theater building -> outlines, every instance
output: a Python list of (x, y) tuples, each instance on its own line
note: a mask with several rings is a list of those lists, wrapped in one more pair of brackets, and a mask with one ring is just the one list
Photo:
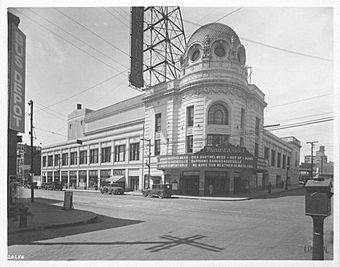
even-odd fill
[[(50, 181), (60, 179), (69, 185), (84, 188), (98, 188), (101, 182), (110, 176), (124, 184), (126, 190), (140, 190), (154, 183), (166, 182), (171, 183), (176, 193), (190, 195), (208, 195), (209, 184), (213, 186), (214, 195), (240, 193), (265, 188), (269, 182), (274, 186), (281, 186), (282, 182), (298, 183), (298, 171), (300, 152), (300, 141), (293, 137), (280, 138), (264, 129), (265, 94), (255, 85), (247, 82), (246, 52), (237, 35), (230, 27), (219, 23), (213, 23), (201, 27), (191, 36), (181, 61), (181, 75), (179, 79), (159, 84), (145, 89), (143, 94), (119, 103), (95, 111), (79, 107), (68, 117), (68, 142), (44, 147), (42, 153), (42, 180)], [(77, 143), (76, 139), (83, 141), (81, 145)]]

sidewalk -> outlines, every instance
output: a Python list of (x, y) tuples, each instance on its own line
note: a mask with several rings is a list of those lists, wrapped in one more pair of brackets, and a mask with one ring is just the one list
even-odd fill
[(62, 227), (89, 223), (93, 222), (96, 218), (98, 216), (94, 213), (86, 211), (74, 209), (64, 210), (62, 201), (55, 201), (47, 199), (36, 198), (32, 204), (28, 198), (25, 202), (25, 206), (29, 208), (29, 214), (27, 217), (27, 227), (19, 227), (20, 221), (18, 215), (16, 220), (12, 217), (7, 219), (8, 223), (8, 234), (10, 234), (27, 231), (38, 230), (50, 228)]
[[(259, 198), (263, 198), (273, 196), (276, 194), (304, 188), (304, 186), (299, 184), (295, 185), (288, 186), (288, 190), (285, 190), (285, 188), (272, 188), (271, 193), (272, 194), (269, 194), (267, 189), (265, 190), (259, 190), (255, 192), (244, 193), (240, 194), (231, 194), (209, 197), (211, 196), (199, 196), (177, 195), (173, 195), (171, 196), (175, 198), (190, 199), (206, 200), (213, 201), (211, 200), (217, 201), (239, 201)], [(83, 192), (96, 193), (100, 194), (100, 190), (93, 190), (71, 189), (66, 189), (66, 191)], [(136, 191), (128, 191), (124, 193), (125, 195), (142, 196), (142, 192)]]

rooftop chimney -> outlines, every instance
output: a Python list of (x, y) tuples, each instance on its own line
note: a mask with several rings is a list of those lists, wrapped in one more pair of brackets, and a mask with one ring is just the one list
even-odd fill
[(82, 109), (82, 105), (81, 104), (77, 104), (77, 110), (78, 110)]

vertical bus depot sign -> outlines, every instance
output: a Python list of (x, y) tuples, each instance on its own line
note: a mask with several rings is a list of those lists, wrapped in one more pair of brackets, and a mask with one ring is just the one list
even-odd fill
[(143, 43), (144, 25), (143, 27), (144, 19), (144, 7), (133, 7), (131, 12), (132, 16), (131, 23), (131, 40), (130, 47), (131, 45), (130, 58), (130, 70), (129, 81), (134, 87), (140, 88), (144, 86), (143, 73)]
[(10, 99), (9, 108), (9, 128), (15, 131), (23, 133), (25, 132), (25, 74), (26, 38), (24, 34), (14, 25), (12, 25), (11, 55), (10, 62), (10, 84), (9, 95)]

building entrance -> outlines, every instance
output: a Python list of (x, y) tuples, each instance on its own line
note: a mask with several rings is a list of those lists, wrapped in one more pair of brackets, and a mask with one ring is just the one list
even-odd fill
[(139, 189), (139, 177), (137, 176), (129, 176), (130, 188), (131, 191), (138, 191)]
[(242, 185), (241, 178), (240, 176), (235, 176), (234, 179), (234, 193), (241, 193), (242, 189)]
[(183, 188), (182, 191), (184, 195), (189, 195), (198, 196), (199, 194), (199, 176), (185, 176), (184, 175), (182, 184)]
[(222, 195), (230, 192), (230, 181), (228, 172), (206, 172), (205, 175), (205, 186), (204, 195), (210, 195), (209, 188), (210, 185), (212, 185), (212, 194), (216, 196), (217, 195)]

